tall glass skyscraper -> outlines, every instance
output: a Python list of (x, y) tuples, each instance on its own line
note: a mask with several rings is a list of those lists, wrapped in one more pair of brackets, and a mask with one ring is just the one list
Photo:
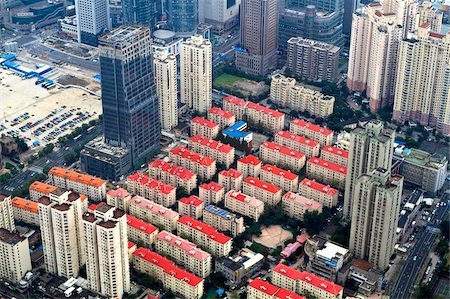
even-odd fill
[(171, 30), (172, 30), (178, 33), (193, 33), (196, 29), (199, 22), (199, 15), (198, 0), (165, 0), (165, 11), (167, 18), (167, 22)]
[(122, 0), (123, 13), (124, 17), (124, 23), (129, 24), (138, 24), (147, 26), (151, 28), (154, 28), (157, 22), (161, 19), (162, 11), (162, 0)]

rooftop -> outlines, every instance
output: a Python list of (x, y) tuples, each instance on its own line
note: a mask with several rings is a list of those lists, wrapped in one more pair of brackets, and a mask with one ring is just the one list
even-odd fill
[(286, 200), (292, 201), (296, 203), (301, 206), (305, 206), (308, 210), (321, 210), (322, 206), (322, 204), (321, 203), (305, 197), (295, 193), (291, 192), (287, 192), (287, 193), (283, 195), (283, 199)]
[(168, 195), (169, 194), (176, 191), (175, 190), (176, 188), (170, 185), (155, 179), (153, 177), (145, 175), (142, 173), (138, 172), (129, 176), (128, 177), (128, 181), (136, 182), (149, 188), (155, 190), (160, 193)]
[(256, 187), (275, 194), (276, 193), (281, 192), (281, 188), (270, 183), (266, 182), (254, 177), (248, 176), (244, 181), (244, 183), (246, 183)]
[(255, 156), (253, 155), (249, 155), (245, 157), (238, 160), (238, 163), (249, 164), (253, 165), (257, 165), (261, 164), (261, 160)]
[(291, 132), (281, 130), (276, 133), (276, 135), (295, 141), (295, 142), (303, 144), (308, 146), (313, 147), (317, 146), (319, 143), (311, 139), (309, 139), (303, 136), (299, 136), (295, 134), (289, 133)]
[(344, 158), (348, 158), (348, 151), (338, 148), (334, 146), (324, 145), (321, 150), (324, 151), (340, 156)]
[(295, 120), (291, 121), (290, 125), (294, 125), (306, 128), (307, 129), (323, 135), (328, 135), (333, 134), (333, 131), (330, 130), (308, 122), (303, 120), (297, 119), (293, 119)]
[(114, 189), (108, 190), (107, 194), (113, 197), (118, 197), (122, 199), (123, 199), (131, 194), (125, 189), (121, 188), (116, 188), (118, 189)]
[(127, 225), (134, 228), (139, 230), (147, 234), (151, 234), (159, 229), (151, 224), (137, 218), (133, 216), (127, 214), (126, 217), (127, 221)]
[(331, 195), (333, 195), (337, 193), (337, 190), (329, 186), (324, 185), (313, 180), (305, 178), (300, 182), (300, 186), (305, 186), (326, 194)]
[(248, 103), (247, 101), (247, 107), (248, 109), (252, 109), (263, 113), (277, 118), (284, 117), (284, 113), (277, 111), (279, 110), (274, 110), (263, 106), (249, 101)]
[(226, 219), (228, 219), (241, 218), (237, 216), (233, 213), (221, 208), (217, 206), (211, 205), (209, 205), (204, 208), (204, 211), (207, 211), (211, 213)]
[(223, 116), (223, 117), (228, 119), (234, 117), (235, 115), (231, 113), (221, 109), (217, 107), (213, 107), (207, 112), (210, 113), (218, 115)]
[(208, 127), (209, 128), (213, 128), (218, 127), (218, 124), (215, 123), (207, 119), (200, 117), (194, 117), (191, 122), (194, 123), (196, 123), (202, 126)]
[(225, 235), (219, 232), (213, 227), (200, 221), (187, 216), (182, 216), (177, 222), (187, 226), (188, 226), (206, 235), (208, 239), (210, 239), (214, 241), (222, 244), (226, 244), (227, 242), (231, 242), (232, 238)]
[(320, 249), (316, 251), (316, 255), (321, 257), (322, 258), (327, 260), (331, 260), (336, 257), (340, 256), (344, 256), (349, 253), (349, 250), (343, 247), (331, 242), (326, 242), (323, 248)]
[(227, 154), (231, 152), (234, 152), (234, 148), (231, 146), (212, 139), (199, 134), (195, 136), (194, 136), (189, 139), (190, 142), (196, 143), (218, 151), (222, 153)]
[(196, 176), (196, 174), (184, 168), (175, 165), (175, 164), (161, 160), (155, 160), (149, 164), (149, 168), (155, 168), (159, 169), (164, 172), (166, 172), (172, 175), (174, 175), (181, 179), (185, 179), (188, 180), (195, 176)]
[(243, 106), (243, 108), (246, 104), (246, 101), (242, 99), (238, 98), (234, 96), (228, 96), (223, 99), (224, 102), (228, 102), (232, 103), (236, 105)]
[(58, 187), (44, 183), (39, 181), (36, 181), (30, 185), (29, 190), (31, 191), (35, 191), (40, 193), (49, 194), (53, 191), (57, 189)]
[(263, 143), (262, 143), (260, 147), (262, 148), (266, 148), (270, 150), (279, 152), (282, 154), (293, 157), (294, 158), (300, 159), (304, 157), (305, 156), (304, 154), (300, 152), (281, 145), (273, 142), (269, 142), (267, 141)]
[(200, 185), (199, 188), (210, 191), (218, 191), (223, 189), (224, 187), (213, 181), (211, 181), (211, 182)]
[(192, 205), (197, 207), (204, 203), (203, 202), (201, 199), (194, 195), (192, 195), (188, 197), (184, 197), (179, 200), (179, 202), (189, 205)]
[(342, 166), (338, 164), (333, 163), (322, 159), (320, 158), (312, 157), (306, 162), (313, 164), (326, 168), (335, 172), (338, 172), (345, 175), (347, 172), (347, 168), (346, 166)]
[(173, 154), (182, 157), (180, 158), (188, 159), (193, 162), (200, 164), (204, 166), (210, 166), (214, 164), (215, 160), (192, 151), (182, 146), (178, 146), (169, 152)]
[(307, 298), (297, 294), (292, 291), (282, 288), (278, 288), (278, 287), (267, 282), (258, 277), (251, 282), (250, 281), (249, 287), (256, 289), (261, 292), (262, 292), (271, 297), (273, 297), (283, 299), (305, 299)]
[(64, 178), (68, 180), (74, 181), (94, 187), (98, 188), (106, 184), (106, 181), (102, 179), (92, 176), (71, 170), (66, 169), (58, 167), (54, 167), (49, 171), (49, 175), (52, 175)]
[(298, 175), (295, 174), (289, 171), (285, 170), (273, 165), (269, 164), (265, 164), (261, 169), (261, 171), (266, 171), (271, 173), (275, 175), (284, 177), (285, 179), (292, 180), (298, 179)]
[(193, 257), (198, 260), (204, 260), (211, 257), (212, 256), (208, 253), (196, 247), (196, 244), (193, 243), (178, 236), (164, 230), (156, 234), (156, 238), (160, 240), (170, 244), (174, 247), (177, 247), (181, 249), (186, 252), (189, 256)]
[(219, 176), (220, 175), (227, 177), (237, 178), (241, 176), (242, 176), (242, 174), (236, 170), (232, 168), (227, 169), (229, 170), (223, 170), (219, 172)]
[(14, 233), (7, 230), (3, 228), (0, 228), (0, 241), (11, 245), (15, 245), (20, 242), (26, 240), (26, 238), (21, 236), (17, 233)]
[(150, 211), (155, 214), (157, 214), (167, 219), (173, 219), (179, 217), (178, 213), (170, 209), (165, 207), (145, 198), (138, 196), (134, 196), (130, 201), (130, 203), (137, 205)]
[(256, 198), (245, 194), (240, 191), (232, 190), (230, 190), (226, 195), (226, 197), (229, 197), (239, 201), (244, 202), (249, 205), (255, 207), (259, 207), (264, 205), (264, 203), (260, 200), (256, 199)]
[(33, 201), (18, 197), (14, 197), (11, 202), (11, 204), (15, 207), (34, 213), (38, 214), (38, 203)]

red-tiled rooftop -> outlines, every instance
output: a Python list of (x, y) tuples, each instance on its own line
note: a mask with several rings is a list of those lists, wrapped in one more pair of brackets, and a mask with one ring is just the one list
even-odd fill
[(183, 216), (177, 221), (180, 223), (190, 227), (206, 235), (210, 239), (222, 244), (229, 242), (232, 238), (225, 235), (219, 232), (213, 227), (200, 221), (187, 216)]
[(247, 101), (247, 107), (248, 109), (252, 109), (277, 118), (284, 117), (284, 113), (277, 111), (279, 110), (274, 110), (266, 107), (249, 101), (248, 103)]
[(97, 188), (107, 183), (106, 182), (106, 181), (102, 179), (75, 171), (58, 167), (54, 166), (56, 167), (51, 168), (49, 172), (49, 175), (53, 175), (64, 178), (69, 180), (78, 182), (83, 184), (92, 186)]
[(266, 148), (270, 150), (277, 151), (285, 155), (290, 156), (295, 158), (300, 159), (305, 156), (304, 154), (300, 152), (281, 145), (273, 142), (269, 142), (267, 141), (263, 143), (262, 142), (261, 147)]
[(267, 282), (258, 277), (258, 278), (254, 279), (249, 285), (249, 286), (262, 292), (269, 296), (278, 298), (283, 299), (306, 299), (306, 297), (304, 297), (293, 292), (294, 291), (287, 290), (283, 288), (278, 288), (278, 287)]
[(173, 154), (189, 160), (196, 163), (200, 164), (204, 166), (211, 166), (215, 161), (215, 160), (192, 151), (182, 146), (179, 146), (169, 151)]
[(164, 161), (165, 160), (156, 160), (152, 162), (149, 165), (150, 168), (157, 168), (164, 172), (166, 172), (172, 175), (174, 175), (180, 178), (180, 179), (184, 179), (188, 180), (195, 176), (196, 175), (192, 172), (182, 167), (176, 165), (172, 163)]
[(158, 192), (165, 194), (169, 194), (175, 190), (175, 187), (155, 179), (152, 177), (139, 172), (136, 173), (129, 176), (128, 175), (128, 180), (136, 182), (149, 188), (152, 189), (156, 190)]
[(218, 191), (224, 188), (224, 187), (213, 181), (211, 181), (211, 182), (200, 185), (199, 188), (211, 191)]
[(334, 146), (325, 145), (327, 146), (323, 146), (321, 150), (324, 151), (340, 156), (344, 158), (348, 158), (348, 151), (338, 148)]
[(315, 181), (316, 180), (312, 180), (305, 178), (300, 183), (301, 186), (306, 186), (313, 189), (318, 191), (329, 195), (333, 195), (337, 193), (337, 190), (329, 186), (324, 185)]
[(294, 119), (291, 123), (291, 124), (306, 128), (312, 131), (319, 133), (323, 135), (328, 135), (333, 134), (333, 131), (330, 130), (308, 122), (303, 120), (298, 119)]
[(204, 126), (210, 128), (218, 127), (218, 124), (215, 123), (207, 119), (200, 117), (196, 117), (192, 119), (192, 122), (195, 123), (200, 124), (198, 125)]
[(238, 162), (246, 164), (257, 165), (261, 164), (261, 160), (260, 159), (253, 155), (249, 155), (247, 156), (242, 158), (238, 160)]
[(213, 107), (207, 112), (210, 113), (218, 115), (223, 116), (223, 117), (228, 119), (233, 117), (235, 115), (231, 113), (221, 109), (217, 107)]
[(211, 149), (217, 150), (222, 153), (227, 154), (231, 152), (234, 148), (231, 146), (212, 139), (204, 136), (200, 134), (197, 135), (192, 137), (189, 140), (194, 143), (201, 144), (199, 145), (205, 146)]
[(127, 221), (127, 225), (139, 230), (148, 234), (152, 234), (153, 232), (157, 231), (157, 227), (156, 227), (151, 224), (137, 218), (133, 216), (127, 214), (126, 217)]
[(239, 177), (243, 175), (238, 171), (232, 168), (227, 169), (229, 170), (222, 170), (219, 174), (226, 177), (238, 178)]
[(295, 142), (303, 144), (308, 146), (313, 147), (317, 146), (319, 143), (311, 139), (309, 139), (303, 136), (299, 136), (295, 134), (293, 134), (287, 131), (279, 130), (276, 134), (284, 138), (286, 138), (294, 141)]
[(328, 169), (332, 171), (341, 173), (342, 174), (346, 174), (347, 172), (347, 168), (346, 166), (342, 166), (338, 164), (333, 163), (322, 159), (321, 158), (311, 157), (308, 161), (308, 163), (314, 164)]
[(123, 199), (124, 198), (130, 195), (128, 191), (126, 189), (122, 188), (116, 188), (118, 189), (114, 189), (108, 190), (107, 194), (114, 197), (118, 197)]
[(242, 99), (232, 96), (228, 96), (224, 98), (223, 101), (229, 102), (235, 104), (235, 105), (244, 106), (246, 105), (246, 101)]
[(273, 165), (269, 164), (265, 164), (261, 169), (261, 171), (266, 171), (274, 174), (275, 175), (284, 177), (286, 179), (290, 180), (294, 180), (298, 178), (298, 175), (295, 174), (289, 171), (285, 170)]
[(275, 194), (279, 192), (281, 192), (281, 188), (274, 185), (270, 183), (266, 182), (254, 177), (249, 176), (243, 181), (246, 183), (254, 186), (258, 188), (272, 193)]
[(201, 205), (204, 202), (201, 199), (194, 195), (192, 195), (188, 197), (184, 197), (179, 200), (179, 202), (189, 205), (192, 205), (197, 207)]

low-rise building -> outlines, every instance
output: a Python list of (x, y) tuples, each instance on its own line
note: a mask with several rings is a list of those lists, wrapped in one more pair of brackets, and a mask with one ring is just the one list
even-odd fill
[(237, 215), (228, 211), (217, 206), (209, 205), (205, 207), (203, 214), (203, 222), (214, 227), (220, 231), (228, 234), (234, 237), (238, 236), (245, 230), (243, 217)]
[(137, 218), (131, 215), (126, 214), (127, 226), (127, 235), (129, 240), (135, 243), (140, 243), (144, 246), (149, 248), (154, 242), (155, 238), (158, 233), (158, 228), (151, 224)]
[(222, 130), (232, 125), (236, 122), (236, 116), (232, 113), (228, 112), (217, 107), (212, 107), (208, 112), (208, 120), (209, 120), (219, 125), (220, 130)]
[(204, 286), (204, 281), (203, 279), (177, 267), (173, 262), (145, 248), (141, 247), (136, 250), (133, 254), (132, 263), (134, 269), (142, 273), (144, 273), (162, 282), (164, 288), (169, 289), (173, 292), (182, 296), (188, 299), (199, 299), (203, 296)]
[(382, 292), (382, 287), (384, 275), (383, 272), (378, 269), (372, 264), (364, 260), (360, 259), (354, 259), (348, 263), (339, 270), (337, 277), (337, 283), (343, 285), (348, 281), (352, 281), (358, 283), (358, 293), (364, 296), (369, 297), (376, 292)]
[(298, 192), (298, 186), (299, 180), (297, 175), (291, 172), (270, 164), (265, 164), (261, 169), (260, 175), (260, 179), (267, 182), (270, 182), (279, 187), (285, 191)]
[(232, 168), (227, 169), (229, 170), (223, 170), (219, 172), (218, 179), (218, 184), (224, 187), (226, 193), (227, 192), (231, 190), (241, 190), (242, 186), (243, 176), (240, 172)]
[(178, 265), (198, 276), (204, 278), (210, 275), (212, 267), (212, 259), (210, 254), (200, 249), (193, 243), (169, 232), (163, 230), (156, 235), (155, 245), (156, 251), (161, 254), (168, 257)]
[(345, 150), (337, 147), (333, 146), (326, 145), (321, 148), (321, 151), (320, 158), (324, 160), (329, 161), (333, 163), (345, 166), (347, 166), (348, 162), (348, 151)]
[(235, 148), (231, 146), (204, 136), (202, 135), (195, 135), (189, 139), (189, 148), (193, 151), (216, 160), (217, 164), (218, 163), (224, 164), (225, 168), (229, 168), (234, 161), (235, 152)]
[(106, 197), (106, 200), (107, 204), (112, 206), (116, 208), (116, 209), (120, 209), (128, 213), (129, 207), (129, 202), (131, 198), (131, 194), (125, 189), (121, 188), (115, 188), (117, 189), (112, 189), (108, 190)]
[(320, 181), (326, 184), (332, 185), (334, 187), (342, 189), (345, 187), (345, 182), (347, 171), (347, 167), (324, 160), (320, 158), (311, 157), (307, 162), (306, 175), (309, 177)]
[(272, 279), (272, 283), (277, 286), (283, 288), (293, 291), (296, 293), (303, 294), (307, 292), (317, 298), (328, 298), (343, 299), (343, 287), (332, 282), (319, 277), (309, 272), (302, 272), (282, 264), (278, 264), (273, 270)]
[(282, 202), (283, 212), (290, 217), (295, 219), (302, 220), (306, 211), (313, 212), (315, 211), (322, 214), (322, 203), (305, 197), (293, 192), (288, 192), (282, 196)]
[(306, 158), (304, 154), (300, 152), (281, 145), (273, 142), (267, 142), (262, 143), (260, 147), (260, 158), (264, 161), (268, 163), (274, 164), (282, 168), (288, 168), (292, 170), (297, 172), (301, 170), (305, 166)]
[(37, 202), (40, 197), (45, 196), (49, 196), (49, 194), (57, 189), (59, 187), (38, 181), (34, 181), (29, 187), (30, 199)]
[(237, 190), (230, 190), (225, 196), (225, 207), (235, 212), (253, 219), (257, 222), (264, 211), (264, 202), (251, 196), (245, 194)]
[(205, 204), (206, 205), (212, 204), (216, 204), (222, 201), (224, 197), (225, 190), (222, 186), (215, 182), (211, 181), (210, 183), (203, 184), (199, 186), (199, 197)]
[(199, 134), (205, 136), (209, 138), (216, 138), (219, 133), (220, 129), (220, 126), (216, 123), (207, 119), (200, 117), (196, 117), (191, 120), (191, 135), (194, 136)]
[(178, 212), (180, 215), (184, 215), (197, 219), (201, 218), (203, 213), (204, 205), (204, 201), (194, 195), (192, 195), (188, 197), (184, 197), (179, 200), (178, 201)]
[(225, 235), (217, 231), (215, 228), (200, 221), (187, 216), (182, 216), (177, 222), (177, 235), (184, 235), (195, 243), (199, 246), (203, 248), (207, 251), (214, 256), (228, 256), (232, 248), (232, 238)]
[(222, 132), (222, 136), (227, 140), (231, 142), (235, 142), (239, 141), (239, 143), (244, 144), (248, 147), (250, 147), (250, 143), (253, 139), (253, 133), (250, 131), (248, 131), (248, 126), (247, 122), (243, 121), (238, 121), (232, 125), (224, 130)]
[(315, 141), (320, 143), (320, 146), (331, 145), (333, 141), (333, 131), (308, 122), (303, 120), (298, 119), (294, 119), (294, 120), (290, 122), (290, 132), (294, 134), (304, 136)]
[(179, 214), (171, 209), (165, 207), (145, 198), (138, 196), (134, 196), (130, 201), (130, 215), (134, 216), (145, 221), (169, 231), (175, 230), (177, 226), (177, 222), (179, 218)]
[(234, 96), (228, 96), (223, 99), (223, 109), (228, 112), (229, 112), (235, 115), (237, 120), (238, 119), (240, 120), (244, 118), (246, 107), (247, 102), (246, 101), (241, 99)]
[(193, 172), (183, 168), (184, 167), (177, 166), (172, 163), (161, 160), (155, 160), (149, 164), (149, 171), (150, 175), (172, 186), (177, 187), (182, 187), (187, 191), (185, 192), (191, 193), (193, 189), (197, 187), (197, 175)]
[(176, 165), (180, 166), (193, 172), (197, 174), (198, 177), (203, 180), (209, 180), (213, 177), (216, 172), (216, 162), (215, 160), (197, 153), (186, 148), (181, 146), (178, 146), (170, 151), (169, 156), (170, 160)]
[(249, 155), (247, 156), (242, 158), (237, 161), (237, 171), (241, 173), (244, 179), (250, 176), (257, 177), (259, 176), (262, 164), (260, 159), (257, 157), (253, 155)]
[(320, 144), (313, 140), (307, 138), (303, 136), (299, 136), (290, 132), (281, 130), (276, 133), (275, 136), (274, 142), (305, 154), (306, 159), (319, 156)]
[(281, 188), (272, 184), (254, 177), (247, 177), (243, 182), (243, 193), (247, 194), (251, 194), (268, 205), (273, 206), (277, 205), (281, 200), (282, 192)]
[(16, 221), (21, 221), (25, 223), (34, 225), (39, 226), (39, 212), (38, 203), (30, 200), (24, 199), (19, 197), (15, 197), (11, 200), (12, 210), (13, 214)]
[(145, 175), (142, 173), (138, 172), (127, 177), (127, 189), (132, 193), (143, 197), (152, 199), (153, 201), (166, 207), (172, 206), (176, 201), (176, 188), (172, 186), (157, 180), (150, 176)]
[(266, 131), (274, 133), (284, 128), (285, 117), (284, 113), (263, 106), (249, 101), (246, 106), (246, 112), (247, 120), (251, 127), (262, 128)]
[(300, 182), (299, 187), (299, 194), (305, 197), (321, 203), (325, 206), (330, 208), (337, 205), (339, 192), (335, 189), (329, 186), (324, 185), (313, 180), (306, 178)]
[(267, 299), (306, 299), (306, 297), (297, 294), (290, 290), (285, 289), (277, 287), (264, 280), (259, 277), (251, 281), (249, 285), (247, 290), (248, 294), (247, 299), (258, 299), (262, 298)]
[[(0, 267), (0, 277), (14, 283), (18, 283), (25, 274), (27, 272), (32, 270), (31, 260), (29, 248), (29, 243), (27, 238), (3, 228), (0, 228), (0, 258), (1, 262)], [(3, 282), (2, 287), (3, 289)]]

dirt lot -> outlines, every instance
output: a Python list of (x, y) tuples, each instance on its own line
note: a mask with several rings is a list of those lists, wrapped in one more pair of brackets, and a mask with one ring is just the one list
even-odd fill
[(287, 240), (291, 239), (294, 235), (292, 233), (288, 231), (283, 229), (280, 225), (272, 225), (272, 226), (261, 228), (262, 234), (258, 237), (253, 237), (253, 241), (260, 243), (260, 244), (269, 248), (275, 249), (277, 246), (282, 245)]

